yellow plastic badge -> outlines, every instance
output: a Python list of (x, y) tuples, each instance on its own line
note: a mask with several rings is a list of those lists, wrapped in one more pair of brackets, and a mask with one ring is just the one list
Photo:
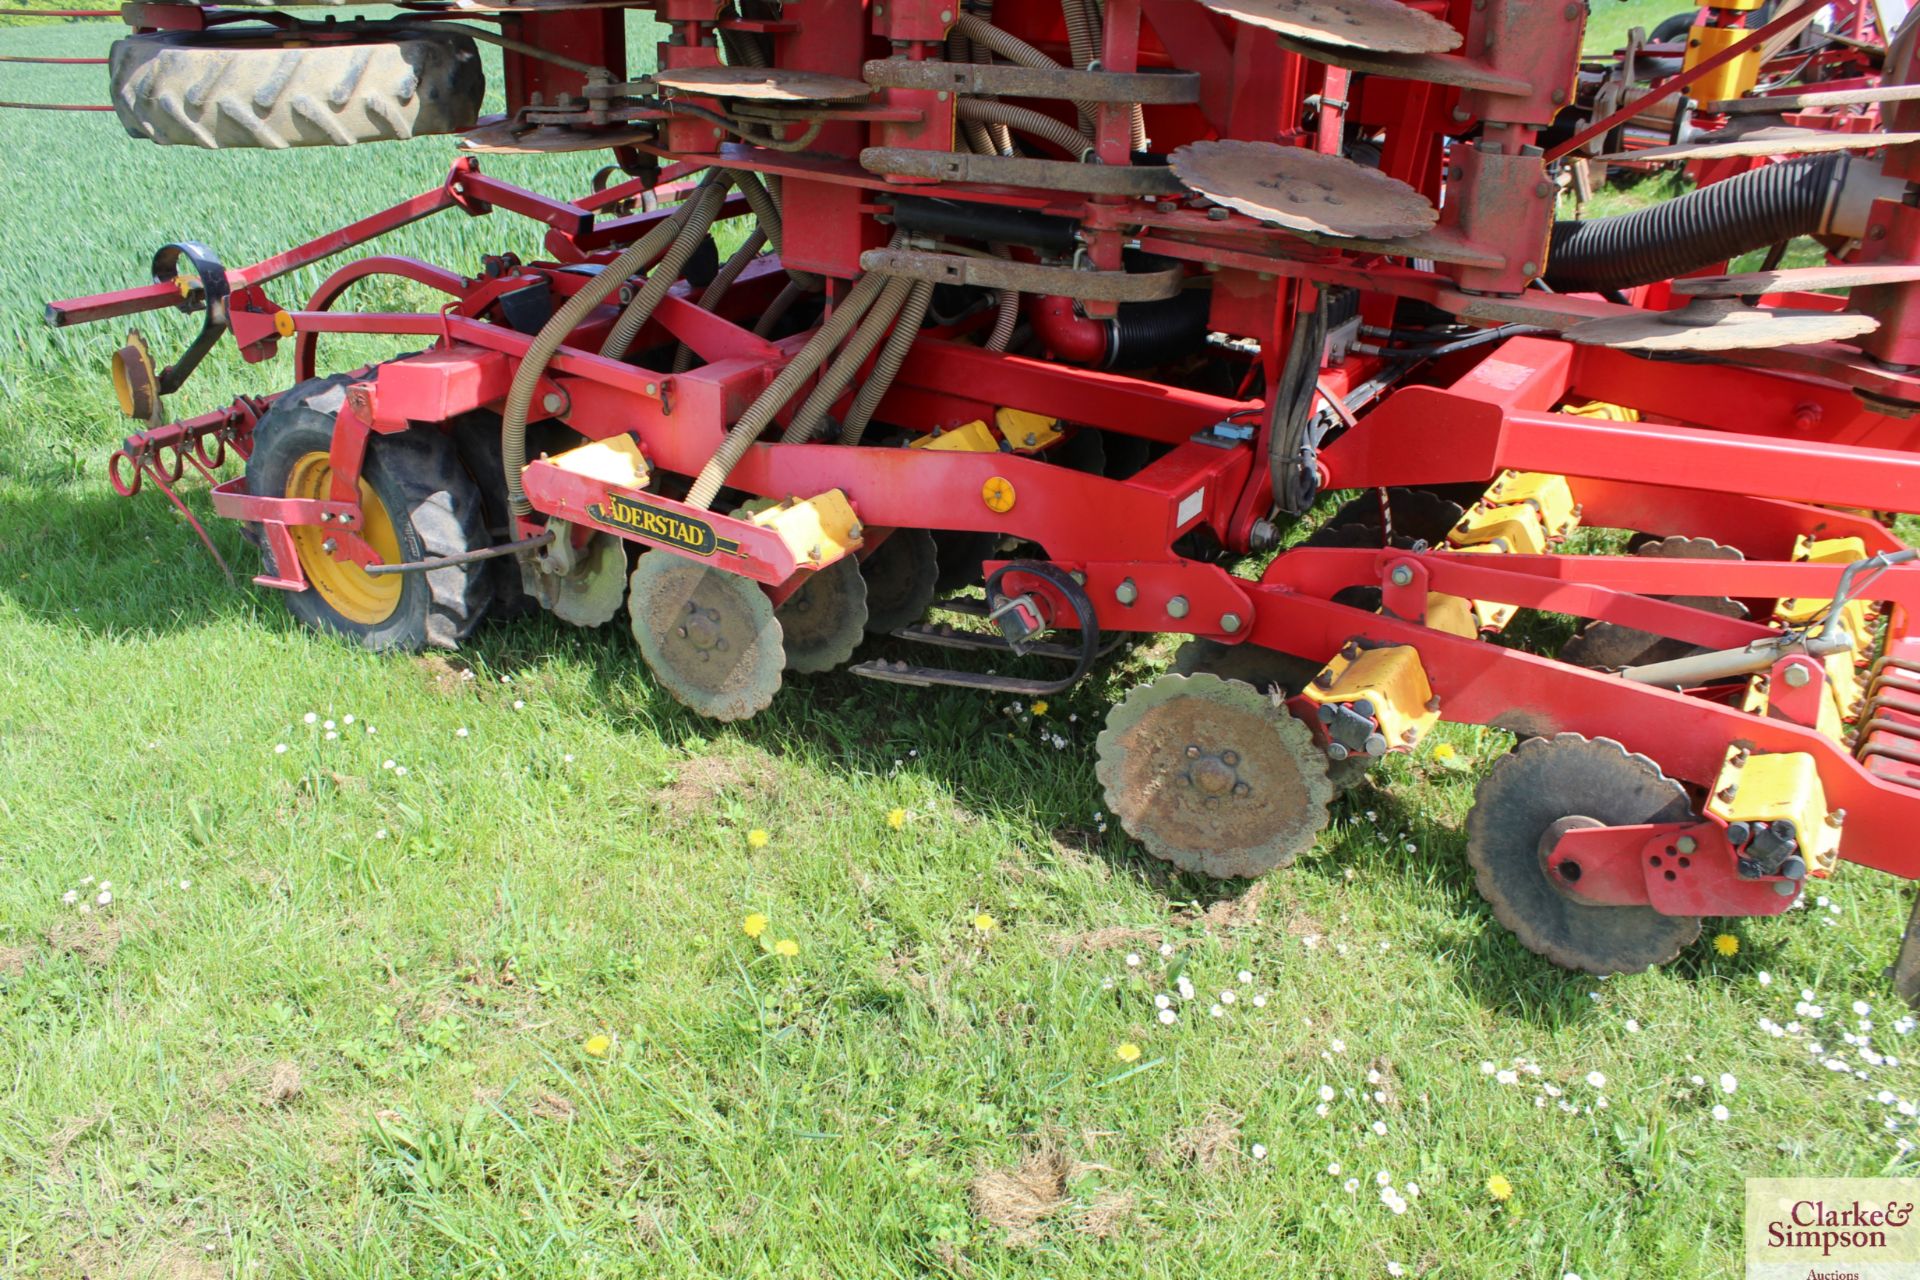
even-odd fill
[(989, 509), (997, 513), (1005, 513), (1015, 507), (1016, 495), (1013, 484), (1002, 476), (992, 476), (984, 483), (981, 492), (982, 500)]

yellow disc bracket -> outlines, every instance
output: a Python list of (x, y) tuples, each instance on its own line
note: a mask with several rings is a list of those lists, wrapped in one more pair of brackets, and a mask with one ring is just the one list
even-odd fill
[(158, 402), (158, 381), (147, 345), (139, 330), (130, 330), (126, 344), (115, 353), (110, 362), (110, 377), (121, 411), (129, 417), (143, 421), (151, 419)]
[(995, 476), (989, 478), (984, 484), (981, 492), (982, 500), (989, 509), (997, 513), (1004, 513), (1011, 510), (1015, 506), (1016, 496), (1014, 486), (1005, 477)]
[(274, 316), (274, 330), (279, 337), (286, 338), (294, 336), (295, 332), (295, 324), (291, 314), (284, 310), (277, 310)]

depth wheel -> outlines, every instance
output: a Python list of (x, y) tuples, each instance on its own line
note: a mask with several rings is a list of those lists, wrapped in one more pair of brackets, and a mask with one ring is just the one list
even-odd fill
[(1637, 972), (1673, 960), (1702, 931), (1699, 918), (1663, 915), (1649, 907), (1595, 907), (1568, 896), (1546, 869), (1546, 857), (1565, 819), (1582, 818), (1604, 826), (1676, 822), (1692, 817), (1692, 804), (1684, 790), (1645, 756), (1630, 754), (1614, 740), (1563, 734), (1526, 740), (1491, 769), (1479, 786), (1468, 820), (1468, 858), (1475, 871), (1476, 885), (1499, 919), (1529, 949), (1563, 967), (1600, 975)]
[(1242, 682), (1203, 675), (1166, 675), (1133, 690), (1112, 710), (1097, 742), (1096, 771), (1109, 807), (1148, 852), (1191, 872), (1218, 878), (1253, 877), (1292, 863), (1328, 824), (1327, 806), (1333, 792), (1324, 756), (1307, 728), (1265, 694)]
[[(484, 562), (444, 567), (426, 572), (375, 576), (349, 561), (336, 560), (324, 547), (331, 535), (321, 526), (289, 526), (295, 554), (309, 585), (304, 591), (284, 593), (289, 611), (309, 626), (343, 635), (374, 651), (456, 648), (483, 617), (492, 594)], [(363, 512), (361, 535), (388, 564), (457, 555), (489, 546), (481, 496), (448, 437), (426, 428), (370, 438), (358, 489)], [(304, 383), (282, 396), (257, 424), (245, 475), (249, 493), (306, 499), (328, 498), (333, 474), (329, 456), (336, 414), (344, 403), (350, 375), (337, 375)], [(269, 540), (262, 538), (262, 553), (270, 573), (280, 574)]]
[(766, 707), (780, 687), (785, 659), (781, 628), (768, 598), (755, 582), (664, 551), (643, 552), (632, 573), (628, 606), (633, 631), (655, 680), (677, 700), (703, 716), (722, 721), (746, 719)]

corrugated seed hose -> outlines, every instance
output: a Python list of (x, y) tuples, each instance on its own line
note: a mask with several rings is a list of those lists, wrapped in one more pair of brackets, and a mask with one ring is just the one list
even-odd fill
[(1077, 160), (1083, 157), (1094, 148), (1093, 139), (1060, 120), (1035, 110), (993, 100), (962, 97), (955, 103), (956, 115), (959, 120), (996, 124), (1052, 142)]
[[(783, 217), (777, 196), (751, 172), (743, 170), (736, 173), (736, 184), (758, 221), (761, 228), (766, 231), (775, 253), (783, 254), (784, 232)], [(817, 292), (825, 286), (819, 275), (787, 268), (789, 277), (810, 292)]]
[(801, 406), (792, 416), (781, 438), (782, 443), (805, 443), (814, 437), (832, 405), (842, 394), (898, 315), (910, 292), (912, 281), (905, 277), (894, 277), (887, 281), (880, 295), (849, 339), (836, 354)]
[[(714, 312), (737, 279), (759, 254), (768, 241), (764, 229), (756, 228), (726, 261), (695, 304), (707, 312)], [(691, 369), (695, 354), (691, 347), (683, 342), (677, 348), (672, 372), (680, 373)]]
[(841, 344), (878, 296), (887, 277), (868, 271), (856, 281), (838, 308), (741, 416), (697, 476), (687, 498), (688, 505), (698, 509), (710, 508), (731, 471), (773, 420), (776, 414)]
[(846, 446), (857, 446), (876, 409), (897, 376), (919, 332), (931, 302), (934, 286), (931, 281), (917, 280), (913, 284), (906, 300), (868, 378), (854, 398), (842, 427), (840, 442)]
[(620, 314), (601, 346), (598, 354), (611, 359), (624, 359), (632, 343), (649, 321), (660, 302), (680, 279), (683, 268), (705, 239), (722, 205), (734, 178), (730, 171), (716, 168), (708, 170), (691, 202), (692, 208), (683, 226), (631, 302)]
[[(986, 48), (1015, 65), (1031, 68), (1060, 70), (1060, 64), (1032, 45), (1004, 30), (993, 26), (974, 15), (962, 12), (958, 15), (952, 28), (975, 45)], [(1090, 117), (1096, 109), (1095, 104), (1075, 102), (1076, 107)]]
[(525, 430), (534, 391), (551, 358), (583, 320), (638, 271), (643, 269), (670, 246), (693, 211), (691, 199), (671, 216), (661, 221), (619, 256), (608, 263), (555, 311), (533, 340), (515, 373), (502, 413), (502, 460), (509, 507), (515, 515), (524, 516), (532, 512), (521, 485), (521, 471), (526, 464)]
[(1559, 221), (1553, 229), (1545, 282), (1559, 293), (1625, 288), (1672, 278), (1747, 252), (1826, 229), (1839, 197), (1839, 178), (1846, 173), (1847, 157), (1838, 153), (1765, 166), (1641, 210), (1582, 221)]

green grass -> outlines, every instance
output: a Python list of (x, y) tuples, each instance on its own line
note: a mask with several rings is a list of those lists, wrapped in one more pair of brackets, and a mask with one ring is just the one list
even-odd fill
[[(1908, 1064), (1831, 1073), (1803, 1035), (1769, 1036), (1758, 1020), (1802, 1021), (1855, 1066), (1853, 1000), (1870, 1000), (1881, 1052), (1905, 1047), (1880, 970), (1897, 942), (1903, 902), (1894, 881), (1848, 868), (1824, 907), (1734, 926), (1736, 957), (1700, 945), (1662, 972), (1602, 983), (1552, 969), (1509, 938), (1473, 891), (1460, 829), (1476, 775), (1507, 748), (1500, 734), (1445, 728), (1455, 759), (1397, 758), (1346, 801), (1315, 852), (1253, 887), (1172, 879), (1100, 818), (1090, 745), (1109, 703), (1165, 659), (1165, 644), (1139, 652), (1035, 717), (984, 697), (797, 677), (762, 718), (726, 729), (696, 721), (653, 686), (619, 624), (588, 634), (546, 624), (486, 630), (463, 656), (473, 679), (437, 660), (366, 656), (298, 629), (269, 590), (230, 588), (161, 498), (113, 498), (101, 464), (120, 432), (102, 369), (118, 326), (53, 334), (37, 323), (42, 300), (137, 282), (156, 243), (192, 234), (239, 263), (435, 183), (449, 155), (445, 142), (268, 156), (165, 151), (126, 140), (109, 116), (8, 116), (0, 182), (17, 194), (0, 237), (0, 1081), (0, 1276), (1380, 1276), (1616, 1277), (1737, 1274), (1743, 1176), (1912, 1172), (1875, 1092), (1920, 1098)], [(482, 251), (533, 248), (523, 222), (446, 215), (395, 236), (395, 248), (475, 271)], [(982, 1212), (1008, 1184), (978, 1178), (1026, 1161), (1048, 1211), (1025, 1229)], [(177, 410), (283, 382), (285, 363), (249, 369), (222, 355)], [(0, 68), (1, 97), (97, 95), (95, 73)], [(10, 53), (96, 50), (109, 27), (11, 29)], [(488, 162), (489, 169), (553, 189), (583, 188), (592, 161)], [(1154, 1019), (1178, 967), (1200, 993), (1173, 1028)], [(163, 351), (185, 340), (178, 316), (148, 323)], [(1409, 1200), (1398, 1216), (1376, 1194), (1378, 1170)], [(243, 569), (253, 554), (224, 524), (214, 534)], [(1816, 988), (1824, 1019), (1794, 1013), (1802, 987)], [(1495, 1173), (1517, 1189), (1503, 1206), (1485, 1191)], [(758, 943), (741, 926), (755, 911), (772, 922)], [(1527, 1061), (1514, 1085), (1482, 1073)]]

